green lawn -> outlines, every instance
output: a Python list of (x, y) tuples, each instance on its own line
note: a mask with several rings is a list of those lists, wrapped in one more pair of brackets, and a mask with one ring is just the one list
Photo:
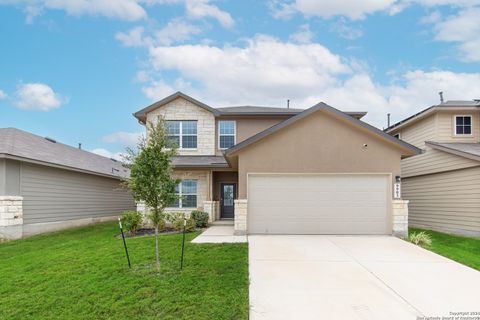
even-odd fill
[(409, 233), (415, 232), (424, 231), (430, 235), (432, 240), (432, 245), (426, 249), (428, 249), (441, 255), (478, 270), (480, 270), (480, 238), (473, 238), (457, 236), (452, 235), (429, 230), (425, 230), (413, 228), (409, 228)]
[(20, 240), (0, 244), (0, 319), (248, 319), (248, 249), (246, 244), (195, 245), (189, 242), (198, 234), (187, 234), (185, 266), (183, 271), (179, 270), (181, 247), (181, 235), (161, 235), (160, 242), (162, 270), (159, 275), (154, 268), (154, 237), (127, 239), (133, 267), (130, 271), (127, 265), (121, 238), (115, 238), (119, 228), (113, 223), (103, 224)]

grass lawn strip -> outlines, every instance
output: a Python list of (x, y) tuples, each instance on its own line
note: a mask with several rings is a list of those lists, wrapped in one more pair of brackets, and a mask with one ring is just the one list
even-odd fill
[(480, 270), (480, 238), (463, 237), (434, 231), (414, 228), (410, 228), (409, 233), (424, 231), (431, 236), (432, 242), (431, 246), (426, 248), (427, 249), (458, 262), (478, 270)]
[(205, 244), (199, 245), (189, 243), (198, 233), (187, 234), (185, 269), (180, 273), (181, 234), (160, 236), (161, 274), (155, 271), (154, 237), (147, 236), (127, 239), (133, 269), (128, 270), (122, 240), (115, 237), (119, 232), (116, 223), (108, 223), (15, 241), (0, 244), (0, 318), (8, 319), (248, 319), (248, 244)]

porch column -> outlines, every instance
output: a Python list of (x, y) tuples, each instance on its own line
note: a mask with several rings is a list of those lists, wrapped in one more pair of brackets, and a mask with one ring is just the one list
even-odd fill
[(204, 211), (208, 213), (209, 217), (209, 221), (210, 223), (215, 221), (216, 220), (217, 212), (217, 201), (204, 201)]
[(393, 235), (400, 238), (408, 238), (408, 206), (409, 200), (394, 199), (392, 202), (392, 211)]
[(248, 200), (246, 199), (236, 199), (238, 200), (234, 200), (235, 207), (234, 212), (234, 234), (237, 235), (245, 235), (247, 232), (247, 222)]

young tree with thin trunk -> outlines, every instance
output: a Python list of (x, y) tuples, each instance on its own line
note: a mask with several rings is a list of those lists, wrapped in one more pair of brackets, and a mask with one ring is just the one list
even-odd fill
[(158, 236), (159, 226), (164, 220), (164, 209), (172, 205), (178, 198), (175, 192), (176, 186), (182, 181), (172, 177), (171, 157), (176, 155), (176, 146), (168, 139), (164, 120), (160, 119), (156, 125), (148, 122), (148, 137), (140, 139), (136, 150), (128, 148), (125, 157), (125, 161), (130, 170), (130, 178), (124, 182), (130, 190), (133, 196), (136, 201), (143, 201), (150, 210), (149, 218), (155, 229), (156, 257), (156, 262), (157, 270), (160, 271), (160, 264), (158, 242)]

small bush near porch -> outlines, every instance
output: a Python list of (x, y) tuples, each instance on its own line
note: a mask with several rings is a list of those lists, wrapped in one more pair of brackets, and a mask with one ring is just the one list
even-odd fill
[(247, 244), (197, 245), (189, 243), (198, 233), (187, 234), (185, 266), (184, 271), (179, 271), (181, 243), (181, 234), (161, 235), (159, 240), (162, 269), (159, 274), (155, 267), (154, 236), (127, 239), (133, 266), (129, 271), (121, 239), (113, 237), (119, 233), (116, 223), (108, 223), (0, 244), (0, 318), (5, 319), (248, 319), (248, 287)]

